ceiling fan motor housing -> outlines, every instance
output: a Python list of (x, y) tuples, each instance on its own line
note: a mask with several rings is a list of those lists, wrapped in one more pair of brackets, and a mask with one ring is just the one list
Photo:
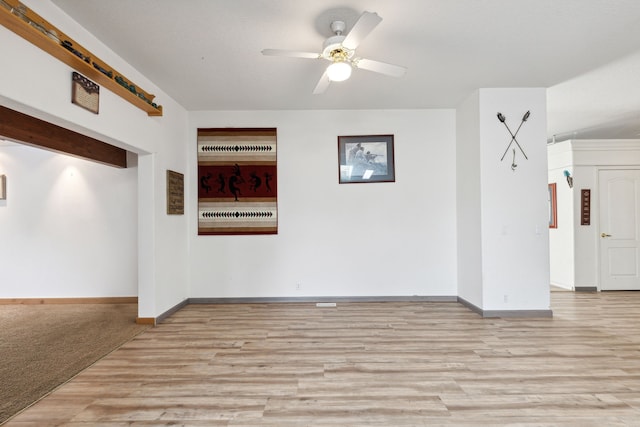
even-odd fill
[(326, 59), (336, 62), (344, 62), (353, 56), (354, 52), (342, 46), (342, 43), (347, 36), (342, 35), (346, 27), (345, 22), (343, 21), (333, 21), (330, 26), (335, 35), (328, 38), (324, 41), (322, 56)]
[(330, 27), (332, 31), (335, 35), (341, 35), (343, 34), (346, 27), (346, 25), (344, 21), (333, 21), (330, 26)]

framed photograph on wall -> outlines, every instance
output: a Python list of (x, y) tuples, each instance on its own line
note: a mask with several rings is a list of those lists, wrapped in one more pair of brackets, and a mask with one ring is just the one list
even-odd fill
[(394, 135), (364, 135), (362, 136), (338, 136), (339, 178), (339, 183), (395, 182), (394, 153)]

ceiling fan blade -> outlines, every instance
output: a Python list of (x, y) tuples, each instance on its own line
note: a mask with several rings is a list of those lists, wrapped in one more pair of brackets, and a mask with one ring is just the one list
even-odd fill
[(367, 70), (395, 77), (402, 77), (406, 73), (407, 69), (404, 67), (400, 66), (372, 60), (361, 58), (353, 61), (354, 67)]
[(365, 11), (360, 17), (351, 30), (347, 35), (342, 43), (343, 46), (351, 50), (355, 50), (364, 39), (383, 19), (375, 13)]
[(328, 87), (330, 83), (330, 81), (326, 69), (325, 71), (318, 82), (313, 92), (314, 95), (323, 93)]
[(266, 49), (262, 50), (262, 55), (271, 56), (294, 57), (299, 58), (317, 59), (321, 58), (321, 55), (317, 53), (306, 52), (294, 51), (279, 49)]

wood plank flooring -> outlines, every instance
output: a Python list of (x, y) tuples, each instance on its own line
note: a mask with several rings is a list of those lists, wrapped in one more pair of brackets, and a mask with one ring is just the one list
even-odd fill
[(307, 303), (268, 304), (190, 305), (120, 348), (6, 424), (10, 426), (159, 426), (163, 425), (252, 427), (347, 426), (568, 426), (591, 427), (640, 426), (640, 292), (578, 293), (552, 292), (553, 318), (529, 319), (483, 319), (458, 303), (339, 303), (336, 308), (319, 308)]

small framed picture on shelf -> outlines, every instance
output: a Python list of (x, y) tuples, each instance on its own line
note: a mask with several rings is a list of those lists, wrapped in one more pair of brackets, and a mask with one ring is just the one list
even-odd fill
[(99, 94), (100, 86), (77, 72), (72, 72), (72, 103), (77, 105), (97, 115), (99, 111)]
[(395, 182), (394, 153), (394, 135), (363, 135), (361, 136), (338, 136), (339, 178), (339, 183)]

